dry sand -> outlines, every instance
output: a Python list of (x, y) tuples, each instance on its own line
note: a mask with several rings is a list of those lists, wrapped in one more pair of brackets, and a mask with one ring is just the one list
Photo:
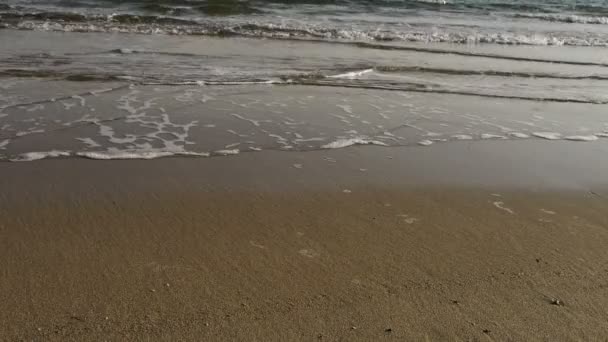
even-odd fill
[[(378, 340), (481, 341), (601, 341), (608, 337), (608, 199), (602, 179), (608, 169), (597, 157), (606, 147), (604, 142), (584, 144), (544, 142), (483, 142), (414, 148), (363, 148), (305, 153), (270, 152), (222, 158), (137, 161), (46, 160), (32, 163), (2, 163), (0, 182), (0, 333), (1, 340), (68, 341), (374, 341)], [(562, 158), (563, 152), (573, 153), (570, 159)], [(540, 150), (543, 158), (532, 158)]]

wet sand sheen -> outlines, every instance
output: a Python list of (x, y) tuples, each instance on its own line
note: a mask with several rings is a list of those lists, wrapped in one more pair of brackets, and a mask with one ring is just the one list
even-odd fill
[[(593, 174), (574, 175), (604, 147), (601, 143), (510, 142), (485, 141), (455, 151), (452, 144), (421, 149), (370, 147), (306, 153), (270, 152), (211, 159), (167, 159), (148, 161), (47, 160), (33, 163), (4, 163), (0, 197), (2, 281), (0, 285), (0, 334), (10, 339), (75, 340), (298, 340), (375, 340), (386, 338), (413, 340), (543, 340), (595, 340), (607, 335), (606, 308), (608, 222), (606, 192)], [(526, 166), (511, 178), (487, 171), (512, 163)], [(475, 184), (469, 180), (476, 176), (454, 158), (438, 157), (456, 153), (487, 179)], [(393, 173), (380, 171), (405, 163), (419, 165), (426, 160), (443, 160), (442, 165), (394, 169)], [(545, 151), (539, 163), (524, 163), (530, 150)], [(487, 154), (496, 154), (496, 165), (479, 163)], [(578, 157), (560, 162), (564, 150)], [(600, 174), (606, 166), (599, 162), (594, 168)], [(541, 179), (561, 180), (562, 187)], [(426, 173), (427, 167), (444, 172)], [(540, 168), (548, 171), (534, 178)]]

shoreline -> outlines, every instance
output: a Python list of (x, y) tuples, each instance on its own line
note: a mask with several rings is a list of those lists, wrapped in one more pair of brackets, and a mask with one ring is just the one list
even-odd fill
[[(79, 159), (54, 159), (25, 163), (2, 163), (0, 206), (0, 257), (3, 274), (0, 284), (0, 335), (9, 340), (79, 341), (168, 339), (179, 340), (263, 340), (267, 341), (404, 339), (409, 340), (593, 340), (606, 336), (608, 258), (604, 252), (608, 239), (605, 164), (595, 158), (606, 148), (605, 144), (531, 141), (503, 142), (493, 141), (412, 148), (361, 147), (315, 152), (265, 152), (213, 159), (172, 158), (143, 161), (99, 161)], [(577, 173), (595, 159), (594, 172)], [(567, 151), (573, 158), (562, 158)]]

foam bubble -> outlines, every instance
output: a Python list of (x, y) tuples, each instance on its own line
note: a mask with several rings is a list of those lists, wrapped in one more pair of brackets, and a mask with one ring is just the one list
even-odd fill
[(506, 139), (506, 137), (500, 135), (490, 134), (485, 133), (480, 135), (481, 139), (487, 140), (490, 139)]
[(322, 145), (321, 148), (326, 149), (335, 149), (342, 148), (354, 145), (370, 145), (389, 146), (385, 143), (380, 141), (375, 140), (371, 140), (366, 137), (356, 137), (354, 138), (347, 138), (339, 139), (328, 144)]
[(172, 156), (187, 156), (208, 157), (210, 153), (203, 153), (183, 151), (164, 151), (160, 150), (156, 151), (132, 151), (112, 149), (107, 151), (89, 152), (77, 152), (76, 155), (80, 157), (99, 160), (116, 160), (139, 159), (144, 159), (146, 160)]
[(418, 142), (418, 145), (427, 146), (432, 145), (433, 143), (433, 141), (429, 140), (423, 140)]
[(371, 69), (367, 69), (349, 72), (340, 74), (327, 76), (327, 78), (344, 78), (351, 79), (365, 75), (365, 74), (373, 72), (375, 70), (370, 68)]
[(593, 141), (598, 140), (598, 137), (594, 135), (580, 136), (582, 135), (577, 135), (573, 136), (566, 136), (564, 139), (572, 141)]
[(214, 155), (226, 156), (229, 155), (236, 155), (240, 153), (240, 150), (238, 149), (226, 149), (222, 150), (218, 150), (213, 152)]
[(560, 133), (552, 132), (533, 132), (532, 134), (533, 136), (549, 140), (557, 140), (561, 139), (561, 135)]
[(51, 150), (53, 151), (39, 152), (29, 152), (21, 154), (16, 158), (10, 161), (33, 161), (48, 158), (67, 157), (72, 154), (68, 151)]
[(471, 135), (459, 134), (457, 135), (452, 135), (451, 138), (458, 140), (473, 140), (473, 137)]
[(527, 134), (518, 132), (512, 132), (508, 134), (511, 136), (517, 138), (525, 139), (531, 137)]

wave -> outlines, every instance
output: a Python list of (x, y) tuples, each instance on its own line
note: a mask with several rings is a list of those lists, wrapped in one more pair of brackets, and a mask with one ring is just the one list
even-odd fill
[[(369, 89), (391, 91), (429, 93), (483, 97), (548, 102), (599, 104), (608, 104), (608, 101), (601, 98), (555, 97), (547, 96), (521, 95), (521, 93), (506, 94), (487, 92), (482, 90), (453, 87), (449, 85), (385, 79), (380, 78), (362, 79), (357, 77), (363, 77), (376, 70), (395, 71), (402, 72), (406, 70), (417, 70), (414, 68), (379, 67), (374, 69), (355, 70), (348, 72), (342, 72), (331, 75), (310, 74), (298, 76), (287, 76), (269, 79), (215, 80), (158, 80), (152, 81), (127, 77), (116, 76), (112, 79), (121, 79), (129, 83), (111, 90), (120, 89), (131, 85), (178, 86), (236, 86), (259, 85), (294, 86), (312, 86)], [(14, 104), (9, 107), (15, 107), (55, 101), (61, 99), (50, 99), (52, 100), (23, 104)], [(446, 70), (438, 69), (427, 69), (426, 72), (446, 72)], [(467, 73), (448, 70), (447, 73), (462, 75)], [(480, 75), (478, 71), (471, 71), (469, 75)], [(85, 79), (73, 76), (71, 80), (83, 80)], [(535, 77), (527, 74), (525, 77)], [(85, 92), (85, 96), (90, 95)]]
[(469, 70), (457, 69), (435, 68), (412, 66), (377, 66), (374, 69), (380, 72), (414, 72), (431, 73), (451, 75), (472, 76), (478, 75), (481, 76), (516, 77), (527, 78), (542, 78), (557, 79), (580, 80), (608, 80), (608, 75), (564, 75), (543, 73), (525, 72), (516, 72), (487, 70)]
[(293, 84), (313, 86), (352, 88), (392, 91), (427, 93), (445, 94), (493, 98), (547, 102), (570, 103), (578, 103), (604, 105), (608, 104), (608, 100), (578, 98), (570, 97), (548, 97), (485, 93), (477, 91), (471, 91), (456, 89), (452, 89), (435, 85), (411, 82), (377, 82), (377, 80), (350, 80), (347, 82), (342, 82), (334, 80), (301, 80)]
[[(608, 80), (608, 74), (604, 75), (593, 74), (579, 75), (557, 74), (547, 73), (486, 70), (438, 68), (415, 66), (385, 65), (357, 65), (356, 67), (324, 68), (324, 72), (316, 71), (267, 75), (268, 76), (258, 75), (254, 77), (234, 76), (227, 76), (208, 78), (185, 79), (169, 75), (164, 76), (99, 73), (45, 69), (8, 69), (0, 70), (0, 77), (32, 78), (55, 79), (77, 82), (127, 82), (144, 85), (240, 85), (297, 83), (301, 81), (332, 79), (354, 80), (371, 75), (381, 76), (396, 73), (404, 74), (413, 73), (419, 74), (423, 73), (460, 76), (483, 76), (509, 78), (513, 77), (520, 78), (579, 80), (595, 80), (604, 81)], [(146, 53), (162, 54), (162, 52), (155, 52), (147, 51)], [(197, 54), (190, 54), (188, 55), (196, 58)]]
[(515, 61), (547, 63), (562, 64), (586, 66), (595, 66), (608, 67), (608, 63), (587, 62), (549, 59), (501, 55), (489, 53), (467, 52), (469, 51), (450, 50), (433, 48), (391, 45), (363, 42), (335, 42), (333, 43), (348, 44), (352, 44), (362, 48), (378, 49), (383, 50), (396, 50), (428, 53), (441, 54), (447, 54), (472, 57), (476, 57), (511, 60)]
[(197, 21), (161, 16), (146, 16), (127, 14), (99, 15), (87, 15), (76, 13), (41, 12), (37, 13), (9, 13), (0, 13), (0, 28), (69, 32), (105, 32), (180, 35), (204, 35), (225, 37), (236, 36), (259, 38), (292, 39), (319, 39), (327, 41), (391, 41), (464, 44), (536, 45), (545, 46), (608, 46), (608, 37), (601, 35), (579, 35), (561, 32), (542, 34), (533, 33), (491, 32), (438, 30), (434, 28), (417, 28), (413, 26), (381, 30), (376, 27), (365, 29), (356, 29), (352, 27), (340, 27), (324, 26), (320, 24), (295, 22), (267, 23), (255, 21), (246, 21), (240, 22), (207, 20)]
[[(355, 46), (361, 48), (385, 50), (396, 50), (436, 54), (457, 55), (461, 56), (485, 58), (510, 60), (514, 61), (531, 62), (588, 66), (593, 66), (608, 67), (608, 63), (589, 62), (539, 58), (523, 57), (485, 53), (463, 51), (448, 49), (444, 49), (425, 47), (420, 47), (397, 45), (391, 45), (363, 42), (329, 42), (322, 40), (315, 40), (307, 39), (306, 42), (328, 43), (335, 44), (339, 44)], [(136, 50), (128, 49), (114, 49), (107, 52), (113, 53), (128, 54), (147, 54), (173, 56), (203, 58), (207, 58), (210, 56), (190, 53), (182, 53), (159, 51)]]
[(568, 23), (591, 24), (608, 25), (608, 17), (604, 16), (588, 16), (572, 14), (559, 14), (537, 13), (518, 13), (511, 16), (515, 18), (532, 19), (554, 22)]

